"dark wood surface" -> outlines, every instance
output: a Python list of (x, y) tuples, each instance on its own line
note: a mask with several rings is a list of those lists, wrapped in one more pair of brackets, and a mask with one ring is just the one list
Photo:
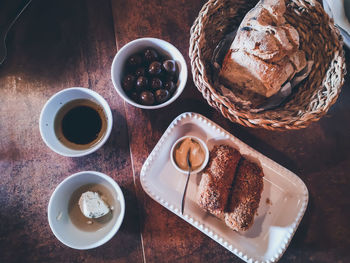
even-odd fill
[[(350, 80), (348, 75), (339, 99), (324, 118), (304, 129), (298, 131), (278, 132), (246, 128), (230, 122), (209, 106), (195, 87), (190, 73), (184, 93), (172, 104), (165, 108), (152, 111), (137, 109), (125, 103), (115, 92), (110, 77), (110, 68), (114, 55), (123, 45), (136, 38), (148, 36), (161, 38), (175, 44), (184, 55), (190, 67), (188, 55), (190, 27), (205, 1), (195, 0), (164, 1), (108, 0), (45, 1), (34, 0), (11, 30), (8, 40), (8, 58), (0, 68), (0, 262), (242, 262), (241, 260), (200, 232), (155, 202), (142, 191), (139, 175), (143, 163), (171, 121), (182, 112), (191, 111), (203, 114), (257, 150), (299, 175), (309, 189), (310, 199), (305, 215), (281, 262), (350, 262), (350, 193)], [(71, 174), (83, 170), (97, 170), (109, 175), (120, 184), (126, 198), (126, 215), (120, 231), (113, 239), (101, 247), (86, 251), (73, 250), (61, 244), (53, 235), (47, 222), (47, 206), (51, 193), (62, 180)], [(59, 90), (75, 86), (87, 87), (98, 92), (107, 100), (113, 112), (114, 124), (111, 137), (101, 149), (87, 157), (71, 158), (59, 156), (46, 147), (40, 136), (38, 125), (40, 112), (47, 99)], [(10, 15), (23, 1), (1, 0), (0, 5), (0, 29)], [(347, 62), (350, 57), (347, 49)]]

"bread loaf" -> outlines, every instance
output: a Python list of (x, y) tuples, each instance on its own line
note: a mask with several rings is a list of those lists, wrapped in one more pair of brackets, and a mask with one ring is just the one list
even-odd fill
[(198, 194), (198, 203), (200, 207), (221, 219), (224, 219), (224, 211), (228, 201), (232, 183), (234, 178), (237, 165), (241, 157), (240, 153), (233, 148), (227, 145), (220, 145), (214, 147), (210, 154), (210, 161), (207, 167), (204, 171), (200, 182)]
[(270, 97), (279, 91), (284, 83), (292, 79), (295, 74), (303, 69), (306, 65), (305, 53), (299, 49), (299, 36), (297, 30), (285, 21), (284, 15), (286, 8), (284, 0), (262, 0), (251, 10), (247, 14), (243, 20), (238, 30), (235, 38), (225, 58), (219, 75), (222, 82), (227, 86), (231, 86), (238, 87), (249, 90), (265, 97)]
[(255, 215), (259, 206), (261, 195), (263, 188), (263, 173), (260, 167), (254, 163), (251, 162), (246, 159), (242, 158), (238, 166), (234, 181), (233, 183), (233, 187), (225, 214), (225, 222), (227, 226), (234, 230), (239, 231), (245, 231), (253, 224)]

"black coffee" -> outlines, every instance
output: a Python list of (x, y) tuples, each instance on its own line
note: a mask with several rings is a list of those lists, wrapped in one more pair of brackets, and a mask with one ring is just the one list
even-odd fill
[(55, 120), (55, 129), (56, 135), (61, 142), (68, 147), (75, 149), (85, 149), (92, 146), (102, 138), (106, 130), (107, 123), (104, 111), (102, 107), (93, 101), (85, 99), (78, 99), (70, 102), (64, 105), (57, 114)]

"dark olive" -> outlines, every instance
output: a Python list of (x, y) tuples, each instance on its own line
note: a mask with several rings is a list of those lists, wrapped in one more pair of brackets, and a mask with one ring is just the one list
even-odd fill
[(177, 78), (178, 78), (177, 74), (166, 74), (164, 78), (165, 81), (171, 81), (175, 83), (177, 82)]
[(136, 69), (135, 74), (136, 77), (145, 76), (145, 68), (144, 67), (140, 67)]
[(175, 92), (176, 88), (177, 88), (175, 83), (172, 81), (165, 81), (163, 85), (164, 88), (170, 92), (170, 94), (173, 94)]
[(137, 78), (136, 85), (138, 89), (144, 89), (148, 87), (148, 79), (146, 77), (142, 76), (141, 76)]
[(158, 75), (160, 74), (162, 70), (161, 68), (162, 66), (160, 62), (156, 61), (155, 61), (151, 63), (148, 70), (149, 74), (154, 75)]
[(133, 89), (135, 81), (135, 77), (133, 75), (129, 74), (125, 76), (122, 82), (122, 86), (125, 91), (129, 91)]
[(170, 92), (168, 90), (162, 89), (160, 89), (155, 92), (155, 98), (158, 103), (162, 103), (166, 101), (170, 98)]
[(168, 60), (164, 61), (162, 65), (164, 70), (168, 73), (172, 75), (174, 75), (176, 72), (176, 64), (174, 60)]
[(150, 105), (154, 104), (155, 100), (153, 93), (149, 91), (143, 91), (140, 95), (140, 103), (144, 105)]
[(137, 91), (132, 91), (134, 92), (131, 92), (130, 97), (133, 101), (138, 102), (139, 100), (139, 93), (135, 92)]
[(158, 78), (153, 78), (151, 81), (151, 85), (150, 85), (153, 90), (156, 90), (162, 88), (162, 81)]
[(142, 59), (140, 55), (135, 54), (135, 55), (130, 56), (128, 60), (127, 61), (127, 65), (130, 67), (136, 67), (140, 65), (141, 65), (142, 61)]
[(144, 53), (144, 57), (146, 62), (150, 63), (158, 59), (159, 56), (157, 52), (153, 49), (146, 49)]

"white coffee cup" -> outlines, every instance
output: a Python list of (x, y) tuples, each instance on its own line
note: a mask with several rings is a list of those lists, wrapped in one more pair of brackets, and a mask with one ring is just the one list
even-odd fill
[[(111, 110), (105, 99), (97, 93), (87, 88), (75, 87), (62, 90), (54, 95), (47, 101), (42, 110), (40, 116), (39, 125), (41, 136), (47, 146), (55, 152), (61, 155), (69, 157), (77, 157), (89, 154), (97, 150), (107, 141), (112, 129), (113, 119)], [(86, 99), (91, 100), (101, 107), (103, 109), (106, 120), (106, 130), (100, 140), (87, 149), (75, 149), (68, 147), (61, 142), (58, 138), (55, 131), (55, 118), (60, 109), (67, 103), (79, 99)]]

